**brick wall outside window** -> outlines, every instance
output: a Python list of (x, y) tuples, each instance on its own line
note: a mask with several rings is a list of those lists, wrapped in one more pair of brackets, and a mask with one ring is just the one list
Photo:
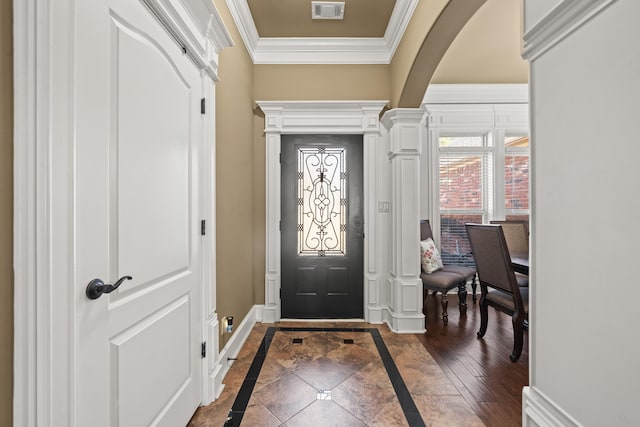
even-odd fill
[[(453, 162), (445, 162), (446, 170), (441, 163), (440, 178), (440, 209), (445, 210), (482, 210), (483, 206), (481, 156), (472, 156)], [(485, 220), (481, 214), (441, 214), (441, 252), (444, 264), (463, 264), (472, 265), (473, 262), (464, 224), (469, 223), (481, 223)], [(507, 219), (527, 219), (528, 216), (510, 214), (510, 209), (529, 210), (529, 156), (507, 154), (505, 158), (505, 206), (507, 214)]]

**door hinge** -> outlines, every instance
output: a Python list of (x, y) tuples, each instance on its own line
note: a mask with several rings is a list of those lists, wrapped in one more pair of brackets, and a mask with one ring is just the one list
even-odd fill
[(206, 112), (206, 103), (205, 98), (201, 98), (201, 114), (205, 114)]
[(283, 230), (282, 229), (281, 224), (281, 219), (279, 222), (279, 231)]
[(282, 163), (282, 153), (279, 153), (279, 163)]
[(202, 236), (205, 236), (206, 234), (206, 220), (201, 220), (201, 229), (200, 231)]
[(202, 342), (201, 345), (201, 357), (204, 358), (206, 357), (206, 342)]

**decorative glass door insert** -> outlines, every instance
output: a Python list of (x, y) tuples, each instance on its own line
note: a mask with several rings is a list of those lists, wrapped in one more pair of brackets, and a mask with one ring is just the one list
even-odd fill
[(342, 147), (298, 147), (297, 152), (297, 232), (297, 250), (299, 256), (344, 256), (346, 252), (347, 203), (346, 194), (346, 149)]

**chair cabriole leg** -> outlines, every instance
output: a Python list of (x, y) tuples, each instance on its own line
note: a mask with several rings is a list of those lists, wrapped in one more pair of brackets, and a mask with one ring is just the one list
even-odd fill
[(467, 298), (466, 281), (462, 281), (464, 282), (458, 287), (459, 306), (459, 310), (461, 314), (465, 314), (467, 309), (467, 304), (466, 300)]
[(443, 320), (443, 323), (446, 325), (448, 322), (448, 311), (447, 313), (448, 305), (448, 301), (447, 292), (442, 292), (442, 297), (441, 301), (443, 312), (442, 316)]
[(480, 305), (481, 323), (480, 328), (477, 334), (477, 337), (480, 338), (484, 336), (486, 332), (487, 328), (488, 320), (488, 305), (483, 295), (480, 300)]
[(476, 293), (477, 285), (477, 272), (472, 278), (471, 282), (472, 290), (472, 298), (474, 305), (477, 301), (477, 297)]
[(510, 356), (510, 360), (515, 363), (520, 357), (523, 347), (524, 321), (524, 316), (520, 313), (516, 312), (512, 317), (513, 330), (514, 336), (514, 344), (512, 353)]

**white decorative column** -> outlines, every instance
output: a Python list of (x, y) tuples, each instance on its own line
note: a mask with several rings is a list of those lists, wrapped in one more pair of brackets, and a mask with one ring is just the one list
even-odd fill
[(263, 312), (263, 322), (270, 323), (279, 321), (281, 317), (280, 291), (281, 277), (281, 252), (280, 247), (281, 243), (280, 230), (281, 208), (281, 168), (280, 161), (282, 125), (282, 108), (278, 107), (265, 111), (265, 107), (260, 104), (265, 114), (266, 166), (266, 204), (265, 211), (266, 215), (265, 294), (265, 302)]
[(381, 141), (379, 115), (383, 106), (379, 103), (361, 104), (363, 141), (364, 207), (365, 219), (364, 228), (365, 239), (364, 260), (364, 321), (375, 324), (383, 323), (383, 319), (381, 303), (380, 274), (378, 263), (380, 241), (379, 236), (379, 225), (377, 209), (377, 204), (380, 190), (377, 185), (379, 149)]
[(382, 122), (389, 131), (389, 157), (391, 165), (391, 183), (390, 187), (391, 201), (391, 264), (389, 280), (390, 296), (387, 321), (393, 331), (405, 333), (421, 333), (425, 331), (423, 309), (423, 290), (420, 276), (420, 255), (419, 250), (420, 232), (419, 228), (420, 212), (420, 170), (421, 138), (421, 122), (425, 112), (420, 109), (402, 109), (389, 110), (383, 117)]

